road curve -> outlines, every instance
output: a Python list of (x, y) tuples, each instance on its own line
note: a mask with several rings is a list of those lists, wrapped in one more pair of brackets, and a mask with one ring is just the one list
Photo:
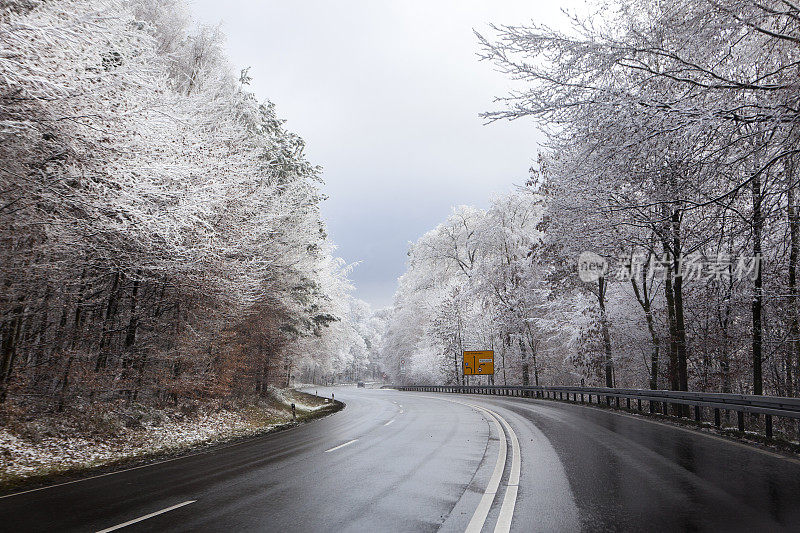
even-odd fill
[[(279, 433), (171, 461), (101, 477), (0, 498), (0, 531), (102, 531), (130, 522), (122, 531), (434, 531), (441, 527), (474, 478), (487, 452), (489, 428), (481, 413), (468, 407), (392, 391), (334, 388), (336, 397), (346, 402), (346, 408), (334, 415)], [(185, 502), (192, 502), (141, 520), (135, 520)], [(319, 388), (319, 393), (329, 395), (332, 390)], [(467, 524), (468, 516), (456, 522)]]
[(522, 475), (512, 531), (547, 531), (559, 529), (550, 514), (552, 500), (547, 497), (554, 479), (550, 462), (541, 462), (537, 453), (552, 447), (565, 473), (583, 531), (800, 531), (800, 461), (715, 436), (609, 410), (544, 400), (463, 395), (416, 393), (444, 397), (456, 397), (493, 410), (504, 417), (520, 434), (522, 445)]
[(0, 530), (13, 531), (466, 531), (591, 531), (787, 531), (800, 528), (800, 463), (726, 440), (606, 410), (538, 400), (348, 388), (334, 388), (335, 396), (348, 404), (346, 410), (295, 429), (161, 463), (73, 483), (0, 498)]

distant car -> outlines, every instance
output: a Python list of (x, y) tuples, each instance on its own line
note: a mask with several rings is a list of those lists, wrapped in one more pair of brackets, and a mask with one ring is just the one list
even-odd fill
[(360, 381), (356, 383), (358, 388), (363, 388), (365, 387), (365, 383), (363, 381)]

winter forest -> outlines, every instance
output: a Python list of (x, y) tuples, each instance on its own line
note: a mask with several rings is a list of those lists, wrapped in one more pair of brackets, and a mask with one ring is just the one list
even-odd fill
[(392, 307), (375, 311), (352, 295), (349, 264), (338, 258), (321, 215), (323, 171), (304, 156), (304, 140), (286, 129), (275, 105), (252, 94), (248, 69), (233, 72), (219, 28), (194, 25), (181, 0), (0, 0), (0, 403), (6, 409), (55, 412), (99, 401), (174, 406), (186, 401), (259, 397), (292, 384), (369, 379), (401, 383), (461, 383), (461, 350), (493, 349), (497, 355), (494, 384), (587, 385), (800, 396), (800, 215), (798, 209), (800, 6), (787, 0), (619, 0), (597, 3), (588, 16), (569, 15), (569, 28), (557, 30), (525, 21), (474, 35), (483, 66), (505, 73), (513, 90), (486, 104), (483, 121), (521, 120), (545, 132), (546, 142), (532, 150), (527, 182), (488, 200), (487, 208), (461, 206), (410, 246)]
[(337, 259), (320, 215), (322, 171), (305, 159), (303, 140), (285, 129), (272, 102), (261, 102), (248, 90), (249, 72), (233, 73), (223, 52), (223, 37), (218, 29), (193, 25), (181, 0), (67, 0), (55, 2), (0, 1), (0, 281), (0, 402), (28, 410), (60, 411), (86, 402), (111, 401), (175, 404), (189, 400), (257, 396), (295, 380), (320, 381), (365, 369), (377, 344), (368, 306), (350, 296), (349, 266)]
[[(619, 0), (599, 3), (589, 16), (570, 16), (570, 29), (558, 31), (532, 23), (492, 28), (494, 32), (476, 35), (486, 67), (498, 69), (513, 81), (514, 92), (498, 96), (494, 110), (482, 115), (487, 122), (520, 119), (542, 128), (548, 135), (525, 184), (513, 193), (493, 198), (487, 210), (462, 206), (411, 246), (384, 340), (383, 354), (395, 377), (410, 383), (460, 383), (460, 350), (496, 350), (494, 384), (580, 385), (746, 393), (794, 396), (800, 394), (800, 333), (798, 329), (798, 253), (800, 249), (800, 219), (798, 213), (798, 74), (800, 67), (800, 6), (791, 1), (713, 0)], [(586, 264), (584, 257), (594, 258), (594, 276), (583, 276)]]

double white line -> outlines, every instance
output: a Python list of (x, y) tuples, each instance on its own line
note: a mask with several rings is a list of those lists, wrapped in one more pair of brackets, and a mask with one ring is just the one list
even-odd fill
[(465, 529), (465, 533), (480, 533), (484, 526), (490, 510), (498, 491), (507, 458), (507, 450), (508, 446), (506, 436), (511, 441), (512, 453), (512, 460), (510, 473), (499, 515), (494, 529), (494, 533), (505, 533), (510, 531), (519, 486), (521, 463), (520, 445), (516, 434), (506, 420), (496, 412), (487, 408), (470, 403), (453, 400), (446, 398), (430, 397), (464, 405), (483, 412), (492, 422), (499, 437), (499, 447), (498, 454), (494, 469), (483, 495), (470, 521)]

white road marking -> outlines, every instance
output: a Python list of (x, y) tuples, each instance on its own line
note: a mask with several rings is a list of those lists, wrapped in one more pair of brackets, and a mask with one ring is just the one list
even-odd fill
[(520, 475), (520, 471), (521, 455), (519, 442), (516, 434), (506, 420), (502, 416), (497, 415), (504, 427), (511, 441), (512, 449), (512, 462), (510, 474), (507, 487), (495, 529), (495, 533), (506, 533), (510, 531), (511, 524), (517, 497)]
[(390, 420), (383, 425), (386, 426), (387, 426), (391, 424), (396, 420), (394, 419), (392, 419)]
[(521, 452), (517, 435), (505, 419), (495, 411), (474, 404), (443, 398), (426, 396), (430, 398), (443, 400), (461, 404), (483, 412), (490, 417), (494, 424), (500, 439), (500, 448), (496, 465), (483, 496), (465, 531), (469, 533), (480, 533), (484, 525), (498, 488), (505, 465), (507, 454), (507, 448), (506, 435), (500, 425), (504, 427), (512, 446), (512, 463), (507, 486), (496, 525), (494, 529), (495, 533), (507, 533), (510, 529), (517, 497), (521, 470)]
[(326, 453), (331, 452), (351, 444), (359, 440), (360, 439), (354, 439), (334, 447), (325, 451), (324, 453)]
[(499, 436), (499, 445), (498, 455), (494, 470), (487, 485), (486, 489), (472, 517), (465, 530), (465, 533), (480, 533), (483, 527), (497, 492), (504, 468), (507, 454), (507, 445), (504, 433), (502, 428), (496, 417), (489, 411), (476, 406), (472, 406), (482, 411), (489, 416), (493, 423)]
[(399, 411), (399, 414), (403, 414), (404, 412), (403, 408), (402, 410), (401, 408)]
[(98, 531), (97, 533), (106, 533), (117, 530), (167, 512), (196, 502), (196, 500), (190, 500), (166, 508), (140, 517), (114, 526), (109, 528)]

